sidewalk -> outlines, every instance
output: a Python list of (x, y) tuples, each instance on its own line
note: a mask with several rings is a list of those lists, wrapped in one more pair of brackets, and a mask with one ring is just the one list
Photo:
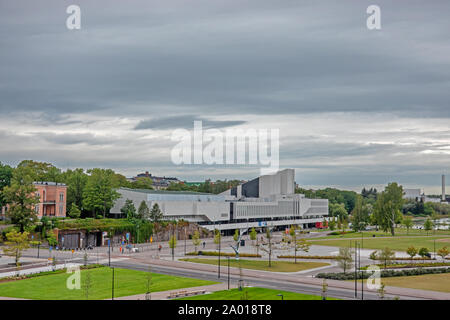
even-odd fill
[[(223, 290), (227, 290), (227, 283), (220, 283), (218, 284), (203, 286), (184, 288), (159, 292), (151, 293), (151, 300), (169, 300), (168, 296), (173, 292), (177, 292), (186, 290), (187, 292), (201, 290), (206, 290), (206, 293), (209, 293)], [(114, 298), (114, 300), (146, 300), (146, 294), (139, 294), (138, 295), (126, 296), (122, 297)], [(233, 287), (230, 283), (230, 288), (234, 288)], [(106, 300), (111, 300), (110, 298)]]

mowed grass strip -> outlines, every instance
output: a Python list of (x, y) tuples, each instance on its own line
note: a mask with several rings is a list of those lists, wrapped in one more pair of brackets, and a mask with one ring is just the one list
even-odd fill
[[(413, 246), (417, 248), (425, 247), (432, 251), (434, 250), (434, 240), (436, 240), (436, 251), (445, 246), (450, 247), (450, 242), (446, 242), (450, 239), (450, 237), (436, 236), (429, 237), (407, 237), (377, 238), (363, 238), (363, 249), (382, 249), (386, 247), (398, 251), (405, 251), (408, 247)], [(354, 240), (344, 239), (332, 239), (328, 240), (307, 240), (313, 245), (318, 245), (342, 247), (349, 247), (351, 243), (354, 247)], [(361, 242), (361, 238), (355, 241)]]
[[(82, 289), (69, 290), (66, 285), (67, 279), (72, 275), (65, 273), (48, 275), (27, 279), (0, 283), (0, 296), (30, 299), (47, 300), (82, 300), (86, 299), (85, 292), (83, 288), (86, 278), (87, 272), (90, 272), (92, 285), (89, 291), (89, 300), (107, 299), (111, 298), (112, 286), (112, 269), (105, 267), (81, 271), (81, 277)], [(126, 296), (145, 293), (147, 289), (147, 272), (116, 268), (115, 271), (114, 297)], [(152, 280), (151, 291), (153, 292), (215, 284), (217, 282), (152, 273)]]
[[(236, 260), (230, 258), (230, 267), (234, 267), (238, 268), (240, 264), (240, 266), (245, 269), (250, 269), (266, 271), (279, 272), (294, 272), (306, 270), (326, 266), (330, 263), (318, 262), (304, 262), (298, 261), (297, 263), (286, 261), (271, 261), (271, 267), (268, 266), (268, 261), (260, 260)], [(181, 259), (179, 260), (190, 262), (207, 264), (214, 265), (218, 266), (218, 259), (185, 258), (187, 259)], [(222, 257), (220, 262), (220, 266), (227, 267), (228, 265), (227, 259)]]
[[(392, 233), (388, 232), (372, 230), (373, 231), (353, 232), (349, 232), (344, 234), (336, 235), (324, 235), (313, 239), (334, 239), (351, 238), (355, 238), (357, 239), (363, 237), (364, 239), (371, 238), (375, 235), (375, 237), (392, 237)], [(419, 229), (409, 230), (409, 232), (403, 228), (395, 228), (395, 237), (410, 236), (450, 236), (450, 230), (443, 230), (427, 231)], [(334, 231), (339, 231), (338, 229)]]
[[(445, 292), (450, 293), (450, 273), (445, 273), (443, 274), (434, 274), (413, 276), (391, 277), (381, 278), (381, 282), (388, 286), (408, 288), (413, 289), (417, 289), (434, 291)], [(352, 282), (355, 280), (346, 280)], [(362, 280), (358, 280), (359, 284)]]
[[(245, 287), (243, 291), (239, 291), (239, 289), (235, 289), (219, 291), (208, 294), (177, 299), (178, 300), (240, 300), (243, 295), (244, 291), (247, 291), (248, 296), (248, 300), (281, 300), (281, 297), (276, 295), (282, 294), (284, 300), (322, 300), (322, 296), (311, 295), (279, 290), (262, 288), (255, 287), (251, 287), (246, 289)], [(327, 298), (327, 300), (341, 300), (334, 298)]]

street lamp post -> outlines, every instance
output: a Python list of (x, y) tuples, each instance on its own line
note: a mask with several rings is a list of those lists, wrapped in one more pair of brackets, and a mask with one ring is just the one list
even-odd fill
[(358, 263), (357, 258), (357, 243), (355, 240), (355, 291), (354, 295), (355, 293), (355, 298), (357, 298), (357, 261)]
[(175, 240), (175, 225), (173, 225), (172, 234), (172, 260), (174, 260), (174, 256)]
[(221, 231), (219, 231), (219, 248), (218, 263), (218, 277), (220, 280), (220, 264), (221, 248)]
[(110, 239), (108, 239), (108, 256), (109, 266), (111, 266), (111, 250)]
[(227, 257), (228, 263), (228, 290), (230, 290), (230, 258), (229, 256)]
[(359, 269), (361, 277), (361, 300), (364, 300), (364, 283), (363, 272), (361, 268), (361, 249), (362, 245), (360, 243), (359, 248), (359, 256), (358, 261)]
[(186, 236), (187, 238), (186, 229), (186, 225), (184, 228), (184, 255), (186, 255)]
[(114, 300), (114, 267), (112, 267), (112, 300)]

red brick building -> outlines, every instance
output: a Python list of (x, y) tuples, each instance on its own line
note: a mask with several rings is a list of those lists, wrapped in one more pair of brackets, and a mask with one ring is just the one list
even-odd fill
[(38, 217), (48, 216), (65, 217), (66, 215), (66, 209), (67, 187), (65, 184), (58, 183), (52, 182), (33, 182), (36, 189), (35, 195), (39, 197), (40, 203), (36, 205), (35, 209)]

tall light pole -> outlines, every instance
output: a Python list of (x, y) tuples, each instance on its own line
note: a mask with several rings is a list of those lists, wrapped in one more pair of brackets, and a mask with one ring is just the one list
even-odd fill
[(112, 267), (112, 300), (114, 300), (114, 278), (115, 280), (114, 274), (115, 276), (114, 271), (114, 267)]
[(108, 254), (109, 266), (111, 266), (111, 250), (110, 239), (108, 239)]
[(220, 229), (218, 234), (219, 236), (219, 248), (218, 263), (218, 277), (220, 280), (220, 264), (221, 248), (221, 232)]
[(186, 236), (187, 238), (186, 229), (186, 224), (184, 227), (184, 255), (186, 255)]
[(357, 261), (358, 263), (357, 256), (357, 243), (355, 240), (355, 291), (354, 295), (355, 293), (355, 298), (357, 298)]
[(229, 256), (227, 257), (228, 263), (228, 290), (230, 290), (230, 258)]

